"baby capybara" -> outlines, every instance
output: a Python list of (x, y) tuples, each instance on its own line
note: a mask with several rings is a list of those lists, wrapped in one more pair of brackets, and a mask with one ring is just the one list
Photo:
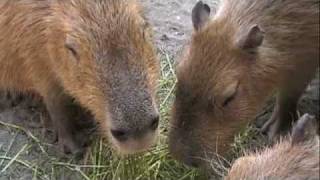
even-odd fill
[(320, 180), (319, 158), (320, 142), (317, 133), (317, 121), (312, 117), (308, 115), (304, 115), (298, 122), (294, 128), (291, 137), (283, 139), (273, 147), (257, 153), (250, 154), (236, 160), (230, 171), (225, 179), (228, 180)]
[(9, 91), (37, 92), (43, 98), (52, 121), (58, 133), (59, 143), (64, 151), (74, 153), (82, 150), (70, 131), (73, 125), (66, 115), (69, 110), (67, 101), (73, 99), (92, 114), (99, 125), (102, 135), (106, 135), (119, 151), (125, 153), (132, 153), (144, 150), (152, 144), (155, 138), (158, 125), (159, 117), (156, 107), (155, 96), (155, 90), (158, 73), (158, 61), (151, 40), (151, 33), (140, 6), (135, 0), (2, 0), (0, 4), (0, 88)]
[(296, 117), (296, 111), (297, 101), (314, 75), (319, 63), (319, 0), (286, 0), (282, 1), (262, 0), (223, 0), (214, 17), (210, 19), (210, 7), (200, 1), (194, 8), (192, 14), (192, 19), (195, 30), (185, 56), (178, 65), (177, 73), (178, 81), (173, 112), (172, 127), (170, 135), (170, 147), (172, 155), (190, 165), (199, 166), (206, 164), (202, 159), (210, 158), (213, 152), (224, 156), (234, 136), (241, 129), (260, 112), (268, 99), (277, 91), (277, 104), (271, 118), (266, 124), (264, 129), (272, 139), (276, 136), (289, 130), (292, 122)]

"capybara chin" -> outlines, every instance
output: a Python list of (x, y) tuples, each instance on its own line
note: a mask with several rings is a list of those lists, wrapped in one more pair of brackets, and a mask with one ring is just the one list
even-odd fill
[(73, 125), (66, 115), (68, 114), (67, 99), (74, 99), (84, 108), (91, 112), (99, 125), (102, 135), (106, 135), (120, 152), (131, 153), (144, 150), (153, 144), (158, 126), (159, 120), (155, 99), (155, 89), (158, 76), (158, 63), (154, 48), (152, 44), (151, 30), (145, 19), (141, 8), (135, 0), (75, 0), (71, 1), (59, 0), (1, 0), (0, 5), (0, 89), (8, 91), (32, 91), (37, 93), (43, 98), (52, 121), (58, 133), (59, 143), (64, 151), (77, 152), (81, 149), (70, 132)]
[(319, 64), (319, 0), (280, 1), (260, 0), (223, 0), (213, 19), (210, 19), (210, 7), (200, 1), (194, 8), (192, 14), (194, 29), (190, 44), (187, 49), (177, 68), (178, 81), (171, 124), (172, 128), (170, 135), (170, 151), (178, 159), (192, 165), (205, 166), (201, 159), (210, 158), (210, 151), (224, 156), (235, 135), (249, 123), (262, 109), (265, 105), (267, 100), (275, 93), (277, 93), (277, 102), (272, 117), (266, 124), (264, 129), (272, 139), (280, 134), (289, 130), (293, 120), (296, 119), (296, 108), (298, 100), (311, 79), (312, 79)]
[(257, 153), (249, 154), (236, 160), (230, 171), (225, 179), (228, 180), (279, 180), (319, 180), (320, 176), (319, 162), (320, 144), (319, 137), (317, 134), (317, 123), (314, 118), (308, 115), (304, 115), (298, 122), (294, 128), (291, 137), (283, 139), (273, 147)]

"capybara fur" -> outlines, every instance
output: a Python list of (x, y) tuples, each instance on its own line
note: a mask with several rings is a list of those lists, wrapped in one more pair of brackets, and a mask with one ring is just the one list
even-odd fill
[(271, 139), (290, 130), (292, 122), (296, 117), (296, 108), (298, 100), (309, 82), (313, 78), (319, 63), (319, 0), (280, 1), (272, 0), (223, 0), (213, 18), (210, 18), (210, 7), (200, 1), (193, 9), (192, 18), (195, 30), (187, 50), (177, 67), (177, 73), (178, 81), (173, 111), (173, 117), (171, 122), (170, 147), (172, 154), (177, 158), (191, 165), (200, 166), (205, 163), (201, 159), (210, 157), (210, 151), (224, 156), (235, 135), (249, 123), (262, 109), (270, 97), (277, 92), (277, 102), (272, 117), (266, 124), (264, 128)]
[(67, 116), (69, 109), (67, 104), (72, 100), (91, 113), (99, 127), (99, 131), (103, 136), (107, 136), (114, 146), (120, 153), (132, 153), (144, 150), (153, 144), (156, 134), (159, 118), (156, 104), (155, 91), (158, 75), (158, 61), (152, 42), (152, 36), (151, 29), (145, 19), (140, 5), (134, 0), (14, 0), (1, 0), (0, 5), (0, 88), (5, 91), (22, 92), (35, 92), (42, 97), (54, 125), (58, 133), (59, 143), (64, 151), (78, 152), (81, 148), (75, 140), (70, 131), (73, 125), (72, 121)]
[(320, 176), (319, 162), (320, 146), (319, 136), (317, 134), (317, 122), (310, 115), (304, 115), (298, 122), (289, 138), (284, 138), (278, 143), (275, 146), (262, 151), (263, 152), (252, 153), (240, 158), (235, 162), (225, 180), (269, 180), (273, 179), (290, 180), (319, 180)]

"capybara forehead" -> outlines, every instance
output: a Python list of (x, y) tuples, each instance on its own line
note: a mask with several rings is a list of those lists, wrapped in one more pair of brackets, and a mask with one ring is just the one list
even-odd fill
[[(207, 100), (216, 97), (220, 97), (227, 87), (232, 84), (240, 81), (245, 74), (245, 69), (249, 69), (242, 65), (239, 65), (235, 62), (227, 62), (223, 65), (219, 66), (220, 65), (213, 65), (209, 62), (205, 64), (193, 63), (186, 65), (188, 67), (180, 67), (181, 69), (177, 74), (178, 79), (178, 83), (177, 94), (181, 94), (189, 98), (198, 98)], [(190, 59), (190, 61), (196, 61), (199, 59)], [(233, 61), (231, 58), (229, 61)]]
[(200, 32), (193, 36), (192, 44), (187, 51), (188, 55), (182, 58), (177, 70), (178, 82), (182, 89), (186, 89), (193, 94), (199, 94), (203, 96), (219, 96), (225, 89), (228, 85), (237, 81), (241, 80), (242, 77), (249, 73), (250, 68), (253, 61), (250, 61), (250, 57), (233, 46), (229, 40), (224, 40), (225, 35), (218, 35), (208, 30), (209, 31)]
[(110, 0), (106, 1), (98, 0), (89, 1), (83, 0), (65, 1), (59, 0), (56, 8), (61, 9), (59, 16), (62, 22), (66, 27), (67, 35), (74, 39), (80, 47), (80, 51), (85, 52), (89, 55), (89, 59), (93, 58), (96, 62), (98, 73), (101, 71), (102, 76), (110, 76), (107, 72), (114, 74), (115, 71), (125, 71), (130, 70), (135, 71), (129, 73), (130, 76), (137, 75), (141, 78), (144, 71), (146, 75), (152, 70), (156, 69), (155, 55), (153, 47), (151, 43), (150, 30), (148, 25), (145, 21), (144, 17), (140, 8), (134, 0)]
[(141, 43), (141, 40), (145, 39), (148, 29), (147, 23), (145, 21), (142, 12), (137, 4), (134, 0), (111, 0), (107, 1), (95, 0), (91, 1), (81, 0), (75, 0), (73, 1), (59, 1), (57, 8), (59, 8), (61, 12), (60, 17), (67, 27), (67, 31), (69, 31), (70, 35), (87, 42), (87, 44), (94, 44), (94, 47), (88, 47), (92, 50), (102, 51), (103, 50), (110, 50), (112, 48), (123, 49), (128, 47), (137, 46)]

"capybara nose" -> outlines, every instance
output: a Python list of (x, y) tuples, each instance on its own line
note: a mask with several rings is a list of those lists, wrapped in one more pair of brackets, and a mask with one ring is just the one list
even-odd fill
[(152, 119), (151, 123), (151, 127), (150, 125), (151, 130), (155, 131), (156, 130), (158, 129), (160, 117), (158, 114)]
[(125, 130), (118, 129), (116, 130), (111, 130), (111, 133), (113, 137), (117, 140), (121, 142), (123, 142), (127, 140), (128, 140), (129, 134), (129, 132)]
[(152, 132), (157, 130), (159, 125), (159, 120), (160, 118), (158, 114), (156, 115), (154, 115), (146, 126), (142, 127), (136, 127), (132, 129), (131, 128), (127, 130), (123, 129), (112, 129), (111, 132), (112, 136), (118, 141), (120, 142), (124, 142), (128, 140), (130, 138), (135, 138), (143, 136), (149, 132), (152, 131)]

